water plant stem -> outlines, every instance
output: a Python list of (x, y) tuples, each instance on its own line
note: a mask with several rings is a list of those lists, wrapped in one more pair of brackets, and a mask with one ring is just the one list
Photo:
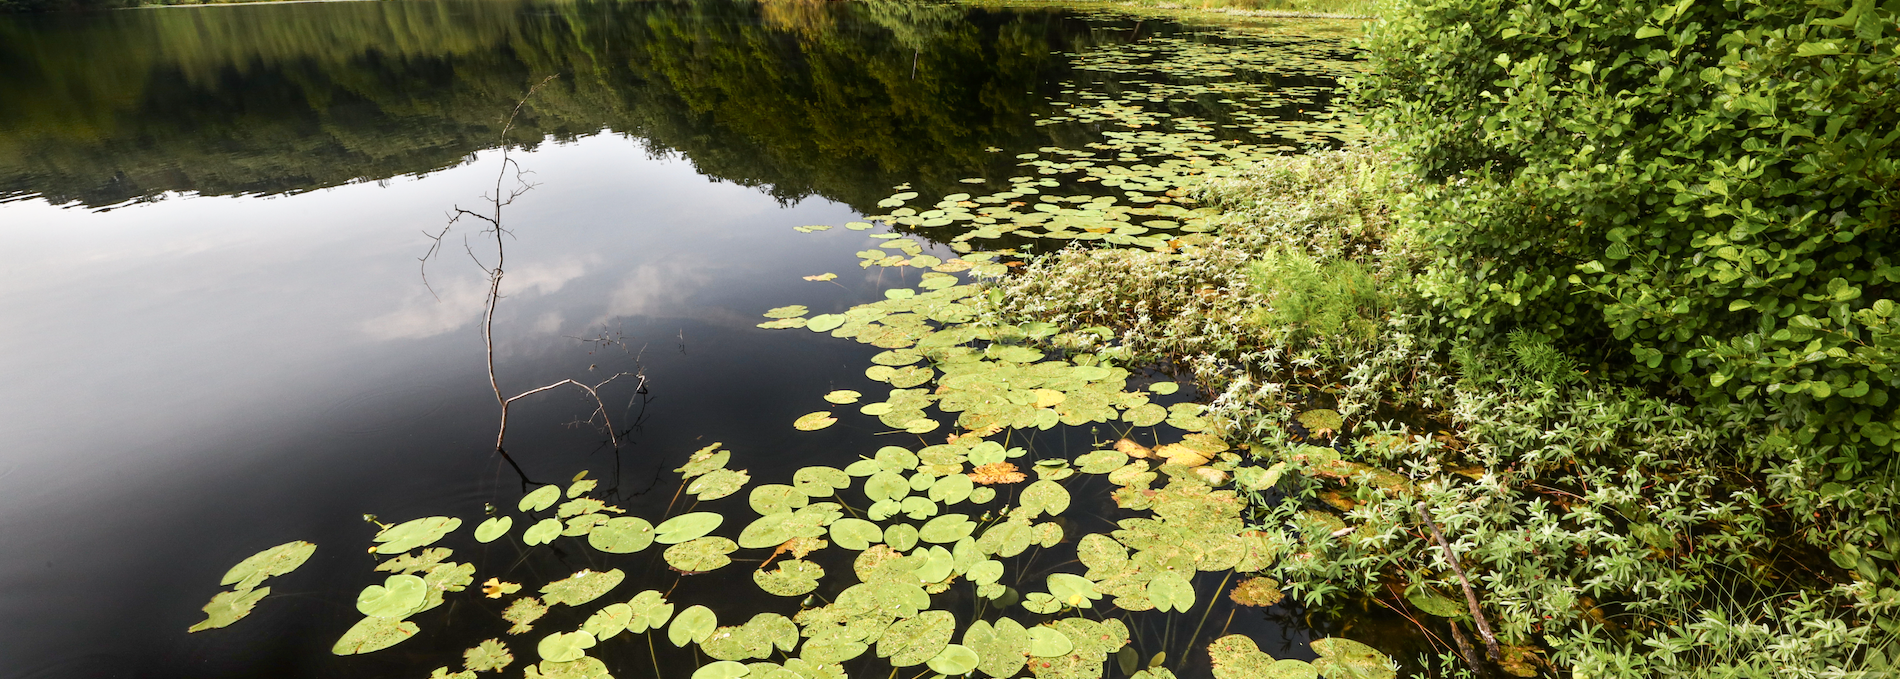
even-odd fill
[(1502, 655), (1497, 642), (1483, 614), (1476, 594), (1449, 543), (1431, 518), (1428, 505), (1421, 501), (1415, 507), (1422, 522), (1426, 525), (1434, 539), (1443, 551), (1448, 564), (1460, 581), (1468, 607), (1476, 627), (1485, 642), (1489, 657), (1495, 662), (1501, 661)]

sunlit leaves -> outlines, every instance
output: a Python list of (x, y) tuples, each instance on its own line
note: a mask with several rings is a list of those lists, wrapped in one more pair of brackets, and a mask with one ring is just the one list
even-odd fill
[(862, 397), (862, 393), (852, 390), (836, 390), (823, 395), (824, 400), (839, 405), (855, 403)]
[(518, 509), (523, 512), (536, 511), (543, 511), (552, 506), (560, 499), (562, 491), (558, 486), (549, 485), (540, 487), (524, 496), (518, 503)]
[(1311, 649), (1321, 657), (1311, 663), (1326, 679), (1395, 679), (1396, 673), (1385, 655), (1360, 642), (1337, 637), (1312, 641)]
[(668, 638), (675, 646), (682, 647), (689, 643), (702, 643), (712, 634), (717, 625), (717, 617), (712, 610), (702, 605), (694, 605), (679, 612), (668, 628)]
[(645, 589), (627, 603), (632, 611), (632, 616), (625, 626), (628, 631), (635, 634), (640, 634), (666, 624), (673, 614), (675, 606), (666, 600), (660, 592)]
[(492, 542), (506, 534), (513, 525), (513, 518), (506, 516), (488, 518), (476, 527), (474, 536), (478, 542), (485, 543)]
[(269, 594), (270, 587), (219, 592), (201, 609), (208, 615), (207, 619), (191, 626), (187, 631), (194, 632), (224, 627), (248, 615), (260, 599)]
[(625, 573), (616, 568), (602, 573), (584, 569), (567, 578), (551, 582), (541, 587), (542, 598), (549, 606), (563, 604), (577, 606), (591, 601), (605, 594), (624, 580)]
[(633, 608), (628, 603), (615, 603), (603, 607), (595, 612), (583, 623), (581, 630), (593, 635), (595, 639), (604, 641), (624, 631), (633, 618)]
[(687, 494), (692, 495), (701, 501), (708, 501), (728, 496), (735, 493), (749, 481), (749, 474), (744, 471), (724, 469), (715, 469), (691, 481), (686, 490)]
[(266, 578), (289, 573), (301, 566), (315, 551), (316, 545), (303, 541), (293, 541), (261, 551), (241, 561), (226, 572), (220, 581), (221, 585), (235, 585), (234, 589), (241, 590), (254, 588)]
[(464, 666), (466, 670), (476, 672), (500, 672), (513, 662), (514, 658), (506, 645), (497, 639), (488, 639), (464, 652)]
[(1195, 592), (1190, 582), (1180, 575), (1170, 572), (1165, 572), (1156, 575), (1147, 585), (1146, 594), (1157, 610), (1185, 612), (1195, 604)]
[(356, 600), (356, 607), (364, 616), (386, 618), (403, 618), (420, 610), (425, 602), (426, 585), (423, 579), (413, 575), (400, 574), (389, 576), (382, 585), (369, 585), (360, 592)]
[(373, 652), (384, 649), (411, 638), (421, 630), (415, 623), (394, 618), (378, 617), (366, 617), (359, 621), (345, 632), (333, 646), (332, 651), (335, 655), (349, 655)]
[(524, 597), (513, 602), (503, 613), (503, 618), (514, 624), (507, 633), (512, 634), (520, 634), (531, 631), (533, 622), (537, 621), (548, 612), (549, 607), (537, 598), (533, 597)]
[(1046, 658), (1066, 655), (1074, 650), (1074, 644), (1066, 635), (1052, 627), (1037, 626), (1027, 629), (1029, 655)]
[(531, 546), (545, 544), (560, 536), (563, 530), (563, 524), (555, 519), (550, 518), (541, 520), (526, 530), (523, 535), (523, 542)]
[(663, 522), (654, 528), (656, 542), (663, 544), (678, 544), (707, 535), (723, 523), (724, 517), (720, 514), (709, 512), (694, 512), (677, 516)]
[(619, 554), (635, 553), (645, 549), (654, 541), (654, 527), (644, 519), (636, 517), (615, 517), (596, 527), (588, 533), (588, 543), (595, 548), (604, 552)]
[(762, 591), (778, 596), (801, 596), (816, 589), (824, 575), (824, 570), (816, 564), (808, 561), (793, 559), (778, 562), (771, 570), (754, 570), (752, 578)]
[(374, 541), (380, 543), (375, 550), (380, 554), (397, 554), (433, 543), (460, 526), (462, 522), (459, 518), (438, 516), (421, 518), (395, 525), (381, 531), (375, 536)]
[(817, 411), (797, 418), (793, 423), (793, 427), (801, 431), (812, 431), (826, 428), (836, 423), (837, 419), (831, 416), (830, 411)]
[(685, 573), (697, 573), (715, 570), (732, 562), (727, 555), (737, 550), (739, 546), (731, 540), (723, 537), (702, 537), (680, 543), (668, 548), (663, 555), (669, 566), (678, 571)]

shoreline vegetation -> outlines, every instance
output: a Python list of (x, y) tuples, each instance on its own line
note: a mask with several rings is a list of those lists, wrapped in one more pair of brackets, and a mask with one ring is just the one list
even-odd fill
[[(1153, 251), (1073, 248), (1038, 256), (1001, 283), (998, 323), (1108, 328), (1123, 352), (1194, 375), (1227, 437), (1276, 470), (1283, 496), (1256, 511), (1326, 523), (1294, 555), (1264, 572), (1309, 606), (1345, 610), (1350, 602), (1402, 612), (1444, 650), (1430, 665), (1447, 676), (1693, 677), (1890, 677), (1900, 657), (1900, 529), (1892, 521), (1896, 498), (1894, 378), (1892, 227), (1896, 215), (1894, 6), (1870, 3), (1587, 4), (1462, 1), (1388, 8), (1362, 43), (1372, 60), (1354, 103), (1375, 140), (1335, 150), (1271, 158), (1196, 187), (1187, 195), (1221, 212), (1211, 237)], [(1318, 406), (1344, 419), (1329, 433), (1295, 419)]]

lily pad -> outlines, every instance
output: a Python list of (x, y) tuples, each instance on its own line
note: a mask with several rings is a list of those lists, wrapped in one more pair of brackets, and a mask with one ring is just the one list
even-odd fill
[(964, 645), (977, 652), (980, 658), (978, 669), (992, 677), (1011, 677), (1020, 671), (1026, 663), (1030, 642), (1027, 631), (1012, 619), (1004, 618), (993, 623), (979, 620), (971, 623), (964, 632)]
[(1311, 664), (1291, 659), (1276, 660), (1269, 655), (1260, 651), (1254, 641), (1243, 635), (1228, 635), (1217, 640), (1207, 648), (1216, 679), (1317, 679), (1320, 671)]
[(1309, 430), (1322, 435), (1338, 430), (1343, 424), (1343, 419), (1337, 411), (1326, 409), (1317, 409), (1300, 413), (1296, 419)]
[(626, 603), (617, 603), (606, 606), (592, 614), (583, 624), (581, 629), (591, 634), (598, 640), (604, 640), (612, 637), (625, 630), (633, 615), (632, 607)]
[(746, 664), (734, 661), (716, 661), (699, 668), (691, 675), (691, 679), (737, 679), (749, 675), (750, 669)]
[(1195, 592), (1190, 582), (1180, 575), (1170, 572), (1157, 575), (1147, 586), (1146, 593), (1148, 598), (1158, 610), (1167, 611), (1171, 610), (1185, 612), (1191, 608), (1195, 601)]
[(723, 523), (724, 517), (720, 514), (708, 512), (694, 512), (677, 516), (663, 522), (654, 528), (656, 542), (663, 544), (678, 544), (707, 535)]
[(485, 543), (492, 542), (506, 534), (513, 524), (512, 516), (490, 517), (479, 525), (473, 533), (478, 542)]
[(333, 645), (332, 652), (336, 655), (348, 655), (366, 653), (384, 649), (406, 640), (419, 632), (419, 626), (412, 622), (392, 618), (366, 617), (355, 624)]
[(1097, 588), (1094, 582), (1084, 577), (1063, 573), (1052, 573), (1047, 578), (1047, 584), (1050, 594), (1063, 605), (1078, 608), (1087, 608), (1092, 606), (1092, 601), (1101, 599), (1103, 595)]
[(514, 601), (503, 613), (503, 618), (513, 624), (508, 633), (513, 634), (519, 634), (531, 631), (533, 622), (537, 621), (547, 613), (548, 606), (535, 597), (524, 597)]
[(947, 644), (944, 649), (926, 662), (928, 668), (937, 673), (948, 676), (959, 676), (967, 674), (978, 667), (981, 659), (977, 652), (966, 646), (955, 644)]
[(191, 626), (187, 632), (195, 632), (224, 627), (247, 616), (251, 612), (258, 601), (269, 593), (269, 587), (254, 589), (243, 589), (218, 593), (201, 609), (208, 615), (207, 619)]
[(1248, 578), (1237, 584), (1229, 594), (1230, 599), (1241, 605), (1260, 607), (1272, 606), (1280, 602), (1284, 597), (1281, 584), (1275, 579), (1263, 577)]
[(848, 518), (832, 522), (829, 532), (832, 541), (840, 547), (855, 551), (862, 551), (869, 548), (870, 544), (882, 541), (884, 532), (874, 523), (860, 519)]
[(842, 405), (855, 403), (862, 397), (862, 393), (852, 390), (835, 390), (824, 395), (823, 398), (828, 402)]
[(766, 484), (755, 487), (749, 495), (749, 505), (762, 516), (783, 512), (788, 512), (809, 505), (810, 496), (796, 487), (782, 484)]
[(773, 570), (755, 570), (752, 577), (761, 590), (777, 596), (801, 596), (815, 590), (824, 575), (824, 570), (816, 563), (795, 559), (778, 562)]
[(392, 526), (378, 533), (373, 540), (379, 544), (376, 549), (378, 554), (393, 555), (434, 543), (461, 525), (462, 521), (458, 518), (437, 516), (420, 518)]
[(955, 630), (955, 618), (949, 611), (929, 610), (920, 613), (914, 617), (896, 622), (879, 638), (877, 645), (878, 656), (889, 657), (892, 667), (909, 667), (924, 663), (935, 657), (946, 648)]
[(624, 580), (625, 573), (616, 568), (602, 573), (584, 569), (569, 577), (543, 585), (540, 589), (544, 601), (550, 606), (561, 604), (578, 606), (594, 600), (605, 594)]
[(668, 628), (668, 638), (677, 647), (683, 647), (688, 643), (702, 643), (709, 637), (717, 626), (717, 616), (708, 608), (702, 605), (694, 605), (680, 612)]
[(423, 578), (413, 575), (400, 574), (389, 576), (383, 585), (371, 585), (363, 589), (357, 597), (356, 608), (367, 617), (400, 619), (419, 611), (424, 605), (427, 586)]
[(669, 547), (663, 555), (668, 564), (676, 570), (687, 573), (705, 572), (715, 570), (731, 563), (731, 559), (727, 555), (740, 548), (732, 540), (721, 537), (702, 537)]
[(585, 650), (596, 645), (597, 641), (593, 635), (584, 631), (551, 634), (541, 639), (537, 646), (538, 653), (543, 660), (553, 662), (571, 662), (579, 659), (585, 655)]
[(666, 624), (674, 611), (674, 604), (667, 602), (660, 592), (652, 590), (646, 590), (641, 592), (627, 603), (633, 614), (626, 626), (629, 632), (639, 634)]
[(596, 527), (588, 535), (588, 543), (595, 548), (606, 553), (623, 554), (636, 553), (643, 550), (652, 544), (655, 538), (655, 528), (644, 519), (636, 517), (615, 517)]
[(722, 443), (715, 442), (696, 451), (690, 455), (686, 463), (675, 471), (681, 474), (683, 479), (690, 479), (725, 467), (730, 458), (730, 451), (721, 449)]
[(1311, 663), (1325, 679), (1394, 679), (1397, 671), (1386, 656), (1363, 643), (1338, 637), (1314, 640), (1310, 648), (1321, 657)]
[(464, 652), (464, 666), (467, 671), (476, 672), (500, 672), (513, 662), (514, 658), (506, 645), (497, 639), (488, 639)]
[(794, 428), (803, 431), (813, 431), (823, 429), (832, 425), (838, 420), (828, 411), (818, 411), (799, 417), (793, 424)]
[(1045, 479), (1034, 482), (1024, 489), (1018, 499), (1022, 508), (1031, 512), (1032, 517), (1036, 511), (1046, 512), (1052, 515), (1059, 515), (1069, 507), (1071, 501), (1070, 494), (1060, 483)]
[(525, 512), (546, 510), (559, 500), (562, 492), (560, 488), (552, 485), (540, 487), (524, 496), (518, 503), (518, 510)]
[(805, 327), (814, 332), (829, 332), (843, 325), (846, 321), (846, 317), (841, 314), (824, 314), (808, 318)]
[(693, 480), (686, 489), (686, 493), (694, 496), (702, 502), (726, 497), (736, 492), (749, 481), (749, 474), (741, 470), (722, 469), (711, 471)]
[(235, 590), (244, 590), (254, 588), (266, 578), (289, 573), (302, 566), (316, 549), (316, 545), (303, 541), (292, 541), (258, 552), (241, 561), (226, 572), (219, 583), (223, 585), (236, 585)]
[(1179, 384), (1172, 382), (1157, 382), (1149, 385), (1148, 390), (1154, 394), (1163, 395), (1168, 395), (1176, 393), (1179, 389)]
[(531, 546), (545, 544), (560, 536), (563, 530), (563, 524), (556, 519), (548, 518), (538, 522), (524, 531), (523, 542)]
[(1073, 643), (1065, 634), (1051, 627), (1037, 626), (1027, 629), (1029, 654), (1036, 657), (1055, 657), (1067, 655), (1075, 649)]
[(807, 307), (803, 305), (789, 305), (770, 309), (762, 315), (768, 318), (783, 319), (797, 317), (805, 315), (809, 311)]
[(827, 497), (833, 495), (836, 490), (851, 487), (850, 476), (842, 470), (826, 466), (813, 466), (799, 469), (793, 476), (793, 487), (811, 497)]

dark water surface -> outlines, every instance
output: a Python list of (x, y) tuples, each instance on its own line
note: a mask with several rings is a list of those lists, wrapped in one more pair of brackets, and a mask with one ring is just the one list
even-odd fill
[[(328, 647), (355, 620), (354, 593), (373, 581), (364, 512), (390, 520), (441, 514), (478, 522), (486, 503), (511, 507), (522, 481), (491, 449), (496, 419), (478, 332), (486, 281), (456, 239), (421, 279), (417, 261), (453, 206), (474, 207), (494, 187), (501, 119), (533, 81), (559, 74), (521, 113), (514, 155), (539, 185), (510, 208), (506, 294), (496, 319), (497, 373), (510, 393), (563, 378), (644, 370), (647, 395), (626, 379), (603, 393), (626, 440), (616, 453), (600, 429), (575, 422), (592, 407), (567, 391), (524, 402), (512, 421), (509, 450), (535, 481), (562, 481), (587, 468), (631, 515), (658, 516), (678, 484), (670, 470), (706, 442), (723, 441), (756, 482), (784, 482), (798, 466), (845, 463), (881, 444), (863, 422), (805, 434), (786, 426), (829, 390), (878, 388), (861, 373), (875, 349), (813, 333), (758, 330), (761, 310), (792, 303), (831, 313), (876, 296), (898, 273), (856, 267), (861, 232), (794, 233), (792, 226), (849, 222), (902, 182), (948, 194), (963, 176), (1006, 176), (1012, 152), (1063, 141), (1030, 120), (1066, 74), (1066, 52), (1176, 29), (1037, 11), (1007, 12), (889, 3), (555, 3), (443, 0), (184, 8), (0, 19), (0, 471), (0, 677), (424, 677), (481, 637), (430, 633), (457, 624), (494, 626), (499, 607), (462, 601), (426, 614), (422, 637), (370, 656), (335, 658)], [(254, 551), (297, 538), (321, 545), (313, 560), (274, 588), (252, 616), (228, 628), (186, 636), (226, 568)], [(1232, 629), (1251, 632), (1268, 652), (1304, 653), (1300, 633), (1244, 609)], [(512, 547), (475, 544), (464, 530), (447, 542), (485, 578), (512, 560)], [(710, 596), (761, 596), (735, 566), (694, 584)], [(550, 580), (594, 557), (559, 553), (514, 564)], [(601, 656), (623, 677), (653, 674), (644, 644)], [(690, 675), (694, 657), (661, 644), (666, 677)], [(531, 636), (507, 637), (517, 656), (510, 677), (534, 660)], [(631, 567), (628, 592), (673, 579)], [(795, 609), (797, 601), (746, 602), (747, 611)], [(839, 284), (802, 282), (800, 276), (837, 271)], [(554, 615), (543, 629), (572, 629)]]

